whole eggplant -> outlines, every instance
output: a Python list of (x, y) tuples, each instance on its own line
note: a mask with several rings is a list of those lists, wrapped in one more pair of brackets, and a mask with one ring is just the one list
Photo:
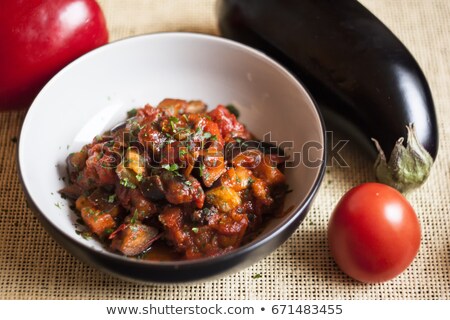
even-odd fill
[[(376, 168), (378, 178), (402, 191), (407, 191), (420, 185), (426, 180), (438, 151), (438, 128), (432, 96), (426, 79), (418, 64), (400, 40), (378, 19), (356, 0), (218, 0), (219, 27), (223, 36), (236, 40), (259, 49), (276, 59), (297, 75), (314, 97), (328, 120), (332, 118), (345, 119), (350, 127), (356, 127), (365, 140), (379, 150)], [(382, 150), (393, 151), (387, 160)], [(407, 135), (409, 140), (405, 146), (402, 138)], [(373, 145), (371, 139), (377, 139)]]

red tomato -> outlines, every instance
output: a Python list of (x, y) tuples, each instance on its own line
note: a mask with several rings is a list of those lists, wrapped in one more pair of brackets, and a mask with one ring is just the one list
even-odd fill
[(36, 95), (49, 79), (72, 60), (93, 49), (108, 42), (108, 34), (104, 17), (100, 8), (94, 0), (1, 0), (0, 11), (0, 38), (2, 42), (0, 53), (0, 110), (28, 107)]
[(402, 194), (387, 185), (376, 183), (366, 183), (352, 189), (344, 195), (333, 212), (328, 228), (328, 239), (332, 255), (340, 268), (351, 277), (362, 282), (372, 283), (390, 280), (404, 271), (411, 263), (419, 250), (421, 235), (420, 225), (414, 210)]

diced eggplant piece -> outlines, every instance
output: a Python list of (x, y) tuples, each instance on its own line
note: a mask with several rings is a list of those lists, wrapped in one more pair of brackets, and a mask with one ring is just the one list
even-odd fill
[(83, 189), (79, 186), (75, 184), (71, 184), (64, 187), (64, 188), (59, 191), (59, 193), (68, 198), (74, 200), (78, 199), (83, 193)]
[(221, 177), (221, 184), (228, 187), (232, 188), (236, 191), (240, 191), (245, 189), (249, 186), (252, 179), (252, 172), (246, 168), (240, 167), (231, 168), (226, 171)]
[(179, 207), (173, 207), (167, 206), (159, 216), (159, 220), (164, 227), (165, 231), (165, 238), (171, 242), (175, 247), (178, 251), (184, 250), (186, 248), (186, 244), (189, 234), (183, 230), (183, 213)]
[(206, 199), (207, 203), (211, 204), (217, 207), (220, 211), (225, 212), (229, 212), (234, 209), (241, 204), (241, 199), (238, 193), (231, 188), (225, 186), (221, 186), (210, 190), (206, 193)]
[(206, 111), (207, 107), (207, 106), (203, 101), (199, 100), (192, 100), (188, 102), (185, 111), (185, 113), (202, 113)]
[(88, 199), (84, 196), (80, 196), (76, 202), (76, 208), (81, 212), (81, 216), (84, 222), (89, 229), (91, 231), (96, 234), (100, 237), (104, 237), (105, 235), (109, 234), (111, 230), (115, 229), (116, 225), (115, 221), (111, 214), (103, 212), (94, 207)]
[(242, 167), (250, 169), (253, 169), (257, 167), (262, 161), (263, 156), (262, 152), (256, 149), (250, 149), (241, 152), (232, 159), (232, 163), (234, 167)]
[(189, 101), (178, 99), (165, 99), (161, 101), (157, 107), (161, 109), (168, 115), (172, 116), (176, 116), (180, 114), (189, 113), (201, 113), (206, 111), (207, 107), (205, 103), (199, 100), (195, 100)]
[(262, 204), (266, 205), (267, 206), (271, 205), (273, 203), (273, 199), (270, 195), (270, 191), (268, 185), (264, 180), (255, 177), (254, 181), (251, 186), (252, 192), (253, 195), (262, 202)]
[(203, 183), (207, 187), (211, 187), (215, 181), (219, 179), (222, 174), (226, 171), (225, 162), (222, 151), (219, 150), (215, 147), (210, 147), (206, 150), (206, 154), (203, 157), (203, 162), (201, 165), (201, 175)]
[(118, 176), (120, 180), (120, 184), (125, 187), (131, 189), (136, 189), (138, 186), (139, 182), (137, 178), (136, 179), (136, 174), (131, 169), (127, 168), (121, 163), (116, 169), (117, 176)]
[(81, 210), (81, 216), (84, 222), (88, 227), (89, 229), (100, 237), (103, 237), (109, 234), (111, 229), (112, 231), (116, 226), (115, 221), (111, 214), (103, 212), (99, 210), (86, 207)]
[(66, 161), (69, 175), (71, 176), (80, 172), (84, 169), (88, 155), (86, 152), (82, 151), (78, 152), (72, 153), (67, 157)]
[(175, 99), (165, 99), (159, 103), (157, 107), (158, 108), (162, 110), (166, 115), (171, 116), (176, 116), (181, 113), (184, 113), (186, 109), (187, 104), (187, 100)]
[(280, 164), (286, 161), (289, 157), (285, 155), (285, 151), (271, 143), (261, 141), (249, 140), (237, 142), (236, 141), (232, 142), (226, 144), (225, 149), (225, 159), (231, 162), (236, 156), (245, 151), (252, 150), (259, 151), (266, 155), (270, 155), (273, 160)]
[(111, 214), (112, 217), (117, 217), (120, 212), (117, 202), (115, 198), (115, 194), (111, 194), (107, 192), (101, 188), (98, 188), (91, 193), (88, 197), (89, 202), (97, 209), (103, 212)]
[(235, 248), (239, 246), (246, 231), (248, 224), (248, 218), (246, 214), (239, 214), (234, 210), (224, 214), (216, 215), (209, 221), (209, 226), (218, 233), (218, 242), (221, 248), (233, 247)]
[(158, 229), (138, 222), (129, 223), (120, 228), (119, 232), (112, 235), (112, 239), (111, 248), (117, 250), (121, 252), (127, 256), (135, 256), (141, 253), (150, 247), (152, 243), (160, 237)]
[(173, 204), (194, 203), (198, 208), (202, 208), (204, 203), (205, 195), (203, 191), (202, 187), (198, 180), (191, 176), (187, 180), (183, 177), (177, 175), (172, 172), (165, 170), (160, 175), (163, 185), (165, 192), (165, 196), (168, 202)]
[(145, 164), (144, 159), (140, 153), (139, 152), (137, 148), (128, 148), (127, 152), (126, 153), (126, 167), (132, 170), (138, 176), (142, 177), (145, 173)]
[(194, 210), (190, 216), (192, 221), (201, 224), (207, 224), (207, 223), (211, 217), (217, 214), (218, 214), (218, 209), (214, 206), (209, 207), (211, 208), (204, 207), (203, 209), (195, 210)]
[(254, 168), (253, 172), (255, 176), (262, 179), (270, 186), (278, 184), (281, 184), (285, 182), (285, 177), (283, 173), (277, 168), (276, 163), (274, 163), (269, 155), (265, 155), (259, 165)]
[(152, 176), (144, 177), (140, 184), (140, 189), (143, 195), (147, 198), (153, 201), (157, 201), (161, 200), (165, 198), (165, 195), (163, 185), (161, 179), (159, 175), (154, 175)]
[(136, 213), (136, 218), (140, 221), (142, 221), (149, 218), (154, 215), (157, 211), (157, 208), (155, 204), (149, 200), (144, 197), (140, 190), (136, 189), (137, 190), (131, 190), (130, 192), (131, 196), (131, 203), (132, 205), (131, 210), (132, 211), (134, 216)]

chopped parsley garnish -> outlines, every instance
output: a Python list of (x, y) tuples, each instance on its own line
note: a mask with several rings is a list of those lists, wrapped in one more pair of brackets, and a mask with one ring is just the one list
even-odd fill
[(125, 187), (132, 189), (136, 189), (136, 185), (134, 183), (130, 182), (128, 178), (124, 178), (120, 180), (120, 184), (124, 186)]
[(162, 168), (167, 170), (173, 172), (179, 169), (179, 166), (175, 163), (171, 164), (166, 164), (162, 165)]
[(137, 114), (137, 109), (135, 108), (132, 109), (127, 112), (127, 114), (128, 118), (135, 117)]
[(200, 228), (194, 227), (191, 229), (194, 233), (198, 233), (199, 229)]
[(137, 209), (136, 209), (133, 214), (133, 216), (130, 221), (131, 224), (135, 224), (138, 218), (138, 214), (139, 214)]
[(88, 240), (92, 238), (92, 233), (88, 231), (85, 231), (75, 230), (76, 234), (81, 236), (83, 239)]
[(104, 233), (105, 235), (109, 235), (113, 233), (114, 231), (114, 229), (110, 228), (106, 229), (105, 229)]
[(173, 116), (169, 117), (169, 121), (174, 123), (178, 123), (179, 121), (180, 120), (176, 117)]
[(143, 175), (142, 174), (138, 174), (137, 173), (136, 178), (139, 182), (142, 181), (143, 177)]
[(205, 168), (206, 168), (204, 164), (202, 163), (201, 165), (200, 163), (199, 172), (200, 170), (199, 174), (200, 172), (200, 177), (203, 177), (203, 175)]
[(235, 115), (236, 118), (239, 118), (240, 114), (239, 110), (233, 105), (232, 104), (228, 104), (226, 107), (227, 110), (234, 115)]
[(251, 276), (253, 277), (251, 278), (255, 279), (262, 278), (262, 275), (258, 273)]
[(116, 194), (113, 194), (109, 196), (108, 199), (108, 203), (114, 203), (116, 196)]
[(173, 132), (175, 132), (175, 124), (179, 122), (179, 119), (177, 117), (171, 116), (170, 118), (169, 116), (169, 121)]
[(180, 157), (186, 155), (188, 152), (184, 149), (180, 149), (179, 151), (179, 155)]

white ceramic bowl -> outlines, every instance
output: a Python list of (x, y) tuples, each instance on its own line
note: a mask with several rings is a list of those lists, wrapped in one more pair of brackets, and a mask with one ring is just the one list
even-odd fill
[[(128, 279), (155, 282), (174, 282), (191, 281), (224, 275), (250, 265), (273, 251), (291, 235), (302, 221), (321, 182), (325, 166), (324, 129), (319, 113), (313, 101), (300, 83), (282, 67), (262, 53), (240, 44), (217, 37), (186, 33), (163, 33), (136, 37), (116, 42), (97, 49), (76, 60), (60, 72), (44, 87), (31, 106), (24, 122), (20, 138), (18, 157), (22, 183), (30, 204), (46, 229), (67, 250), (82, 260), (103, 270)], [(193, 261), (155, 262), (142, 261), (121, 256), (107, 251), (94, 239), (86, 240), (76, 233), (74, 225), (77, 217), (69, 208), (69, 203), (57, 193), (66, 184), (62, 179), (65, 174), (65, 159), (70, 152), (77, 151), (94, 137), (125, 119), (127, 110), (149, 103), (156, 104), (166, 97), (203, 100), (211, 107), (221, 104), (234, 103), (240, 109), (240, 119), (258, 139), (270, 132), (273, 142), (293, 141), (293, 147), (286, 150), (292, 159), (300, 157), (293, 152), (302, 152), (303, 159), (311, 161), (286, 170), (287, 182), (293, 191), (286, 196), (285, 208), (291, 209), (284, 217), (272, 220), (259, 237), (251, 243), (223, 256)]]

